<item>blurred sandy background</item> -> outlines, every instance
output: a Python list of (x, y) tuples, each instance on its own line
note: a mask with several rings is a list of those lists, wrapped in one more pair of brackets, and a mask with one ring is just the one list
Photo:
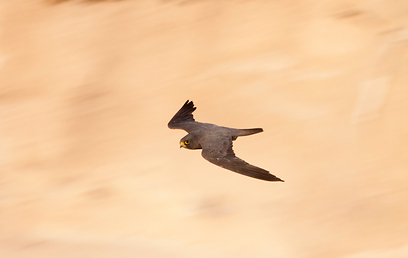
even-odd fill
[[(261, 1), (169, 0), (76, 1), (30, 0), (1, 0), (0, 9), (0, 257), (161, 257), (334, 257), (351, 258), (408, 257), (408, 2), (381, 0), (364, 1), (282, 0)], [(180, 150), (178, 142), (186, 132), (167, 129), (167, 122), (187, 99), (193, 100), (198, 108), (194, 117), (199, 121), (239, 128), (264, 127), (265, 133), (239, 139), (234, 143), (235, 153), (249, 162), (269, 170), (287, 182), (273, 183), (256, 180), (217, 167), (202, 159), (199, 151)]]

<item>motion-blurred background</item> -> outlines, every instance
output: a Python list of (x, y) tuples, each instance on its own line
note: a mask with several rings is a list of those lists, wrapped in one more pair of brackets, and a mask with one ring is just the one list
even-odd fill
[[(297, 0), (222, 1), (208, 0), (135, 0), (107, 1), (64, 0), (14, 0), (0, 2), (0, 257), (158, 257), (261, 257), (330, 257), (353, 258), (408, 257), (408, 1)], [(185, 131), (168, 129), (166, 124), (188, 98), (198, 106), (194, 117), (199, 121), (239, 128), (264, 127), (264, 133), (238, 139), (233, 146), (237, 155), (287, 181), (283, 184), (260, 181), (219, 168), (202, 159), (199, 151), (179, 150), (179, 139), (185, 135)]]

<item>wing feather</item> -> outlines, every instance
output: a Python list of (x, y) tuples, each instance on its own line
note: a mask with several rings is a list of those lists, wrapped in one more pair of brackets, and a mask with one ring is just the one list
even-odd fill
[(167, 126), (171, 129), (182, 129), (188, 132), (193, 128), (194, 128), (197, 123), (197, 121), (196, 123), (192, 114), (196, 109), (196, 107), (194, 107), (194, 105), (193, 101), (191, 101), (187, 100), (183, 106), (181, 108), (173, 117), (169, 122)]
[(212, 163), (216, 165), (235, 172), (251, 177), (263, 180), (270, 181), (283, 181), (283, 180), (268, 172), (267, 170), (254, 166), (235, 156), (235, 154), (232, 148), (232, 140), (225, 139), (224, 141), (213, 142), (210, 147), (209, 145), (203, 146), (202, 155), (205, 159)]

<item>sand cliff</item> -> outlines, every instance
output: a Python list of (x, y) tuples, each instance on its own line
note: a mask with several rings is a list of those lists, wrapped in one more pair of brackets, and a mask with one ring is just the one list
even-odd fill
[[(408, 253), (408, 75), (407, 71), (408, 31), (408, 2), (400, 1), (253, 1), (76, 1), (17, 0), (0, 2), (0, 257), (209, 257), (339, 257), (348, 258), (405, 257)], [(217, 167), (202, 159), (199, 151), (180, 150), (178, 142), (186, 132), (167, 129), (167, 122), (188, 98), (197, 105), (195, 120), (239, 128), (263, 127), (264, 133), (238, 139), (234, 144), (236, 155), (284, 179), (286, 183), (269, 183), (242, 176)]]

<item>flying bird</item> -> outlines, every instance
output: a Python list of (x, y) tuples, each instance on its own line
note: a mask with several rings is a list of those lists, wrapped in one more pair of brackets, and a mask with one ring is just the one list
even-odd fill
[(238, 129), (219, 126), (215, 124), (196, 122), (192, 114), (196, 109), (192, 101), (187, 100), (181, 108), (168, 123), (168, 127), (171, 129), (183, 129), (189, 133), (180, 140), (180, 148), (193, 149), (202, 149), (202, 157), (208, 161), (216, 165), (235, 172), (251, 177), (267, 181), (284, 181), (266, 170), (252, 165), (237, 157), (236, 156), (232, 148), (233, 147), (232, 142), (241, 136), (245, 136), (263, 132), (263, 128), (242, 129)]

